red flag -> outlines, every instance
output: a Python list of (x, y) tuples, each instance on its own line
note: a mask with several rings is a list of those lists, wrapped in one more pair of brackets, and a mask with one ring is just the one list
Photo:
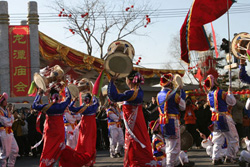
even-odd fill
[(212, 22), (211, 23), (212, 32), (213, 36), (214, 46), (215, 50), (216, 58), (218, 58), (219, 54), (218, 52), (216, 38), (215, 33)]
[(200, 83), (204, 77), (200, 68), (198, 68), (197, 72), (198, 73), (193, 76), (198, 79)]
[(99, 97), (101, 91), (104, 75), (104, 74), (103, 70), (102, 70), (95, 82), (92, 92), (92, 94), (98, 97)]
[(189, 11), (183, 24), (180, 31), (181, 53), (181, 59), (187, 63), (189, 64), (190, 63), (189, 56), (189, 51), (191, 50), (195, 50), (202, 51), (207, 50), (211, 47), (210, 46), (207, 39), (206, 34), (204, 30), (203, 25), (213, 21), (220, 17), (221, 16), (230, 8), (234, 1), (235, 0), (194, 0), (193, 4)]

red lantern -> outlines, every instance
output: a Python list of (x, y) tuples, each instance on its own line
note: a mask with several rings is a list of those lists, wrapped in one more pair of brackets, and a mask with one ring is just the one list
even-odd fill
[(239, 93), (243, 95), (247, 93), (245, 92), (247, 91), (243, 90)]
[(68, 17), (71, 17), (73, 15), (69, 14)]
[(131, 7), (132, 8), (134, 8), (133, 4)]

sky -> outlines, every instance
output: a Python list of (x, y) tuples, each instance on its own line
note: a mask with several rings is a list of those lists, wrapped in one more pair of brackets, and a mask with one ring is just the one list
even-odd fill
[[(152, 24), (148, 24), (147, 29), (143, 27), (139, 32), (146, 32), (148, 36), (131, 36), (125, 39), (129, 41), (135, 48), (135, 62), (140, 56), (142, 59), (140, 65), (147, 68), (158, 68), (156, 69), (164, 68), (164, 64), (171, 61), (171, 67), (174, 68), (178, 65), (179, 60), (172, 57), (170, 53), (173, 36), (177, 35), (183, 23), (187, 13), (193, 1), (194, 0), (149, 0), (152, 4), (153, 8), (156, 8), (158, 11), (163, 9), (174, 10), (186, 9), (187, 11), (177, 17), (160, 17), (151, 19)], [(66, 45), (75, 49), (87, 53), (84, 45), (79, 37), (70, 33), (65, 27), (67, 26), (67, 22), (46, 22), (41, 19), (39, 25), (39, 30), (54, 39)], [(238, 0), (231, 8), (229, 11), (229, 18), (230, 38), (232, 39), (234, 33), (245, 32), (250, 32), (250, 24), (249, 20), (250, 16), (250, 1), (246, 0)], [(20, 21), (27, 18), (28, 2), (27, 0), (8, 0), (8, 9), (10, 17), (10, 25), (16, 25), (20, 24)], [(217, 44), (220, 45), (222, 37), (228, 39), (228, 22), (227, 15), (225, 14), (212, 23), (217, 37)], [(56, 2), (53, 0), (37, 0), (38, 6), (38, 14), (42, 15), (42, 13), (56, 13), (56, 11), (50, 7)], [(98, 58), (98, 50), (92, 54)], [(70, 3), (74, 4), (77, 0), (71, 0)], [(206, 25), (207, 29), (210, 30), (210, 25)], [(110, 2), (114, 2), (114, 0), (109, 0)], [(112, 42), (112, 39), (107, 39)]]

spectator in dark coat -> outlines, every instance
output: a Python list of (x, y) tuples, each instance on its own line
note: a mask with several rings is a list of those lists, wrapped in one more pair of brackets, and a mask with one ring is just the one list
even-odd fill
[[(38, 114), (38, 112), (34, 110), (31, 110), (31, 112), (28, 116), (26, 121), (28, 122), (28, 137), (30, 145), (33, 146), (41, 140), (42, 136), (43, 135), (38, 132), (37, 133), (36, 126), (36, 122)], [(38, 148), (38, 149), (36, 148), (32, 149), (33, 158), (34, 157), (36, 157), (38, 153), (41, 153), (42, 149), (42, 143)]]

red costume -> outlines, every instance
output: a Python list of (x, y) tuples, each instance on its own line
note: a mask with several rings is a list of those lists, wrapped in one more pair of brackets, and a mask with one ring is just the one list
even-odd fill
[(69, 109), (72, 112), (77, 113), (81, 113), (82, 115), (79, 131), (79, 135), (77, 145), (75, 149), (76, 150), (74, 150), (67, 146), (65, 150), (63, 150), (60, 161), (60, 165), (63, 167), (82, 167), (83, 165), (87, 166), (91, 166), (95, 163), (96, 149), (96, 130), (97, 132), (96, 125), (96, 120), (95, 118), (99, 105), (98, 101), (94, 96), (92, 100), (93, 101), (91, 105), (89, 105), (85, 103), (83, 103), (83, 105), (79, 107), (73, 107), (74, 103), (74, 101), (70, 104)]
[(124, 121), (126, 129), (125, 138), (125, 144), (124, 163), (124, 167), (140, 167), (157, 166), (157, 162), (155, 161), (153, 157), (151, 143), (149, 135), (146, 126), (142, 110), (143, 92), (140, 87), (135, 90), (129, 90), (122, 94), (119, 94), (113, 82), (111, 80), (108, 87), (108, 95), (110, 99), (115, 102), (121, 101), (125, 101), (122, 108), (124, 115)]
[(36, 97), (32, 106), (32, 108), (46, 113), (46, 118), (44, 128), (44, 132), (43, 136), (44, 142), (43, 150), (40, 159), (40, 167), (52, 167), (59, 157), (62, 151), (65, 147), (65, 132), (64, 127), (63, 114), (66, 108), (69, 104), (71, 100), (71, 96), (68, 90), (68, 88), (65, 89), (66, 94), (66, 98), (64, 102), (58, 103), (50, 102), (52, 103), (46, 104), (39, 104), (40, 102), (41, 96), (38, 94)]

